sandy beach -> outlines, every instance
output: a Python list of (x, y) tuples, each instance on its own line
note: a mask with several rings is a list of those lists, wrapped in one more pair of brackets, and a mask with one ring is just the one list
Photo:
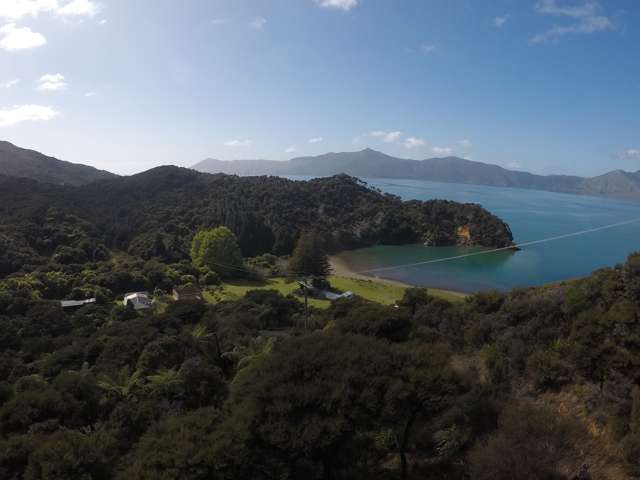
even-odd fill
[[(329, 257), (333, 275), (343, 277), (369, 281), (373, 281), (384, 284), (393, 285), (406, 288), (415, 287), (415, 285), (413, 285), (398, 281), (389, 279), (381, 278), (377, 276), (370, 276), (359, 273), (352, 270), (349, 267), (345, 262), (335, 256)], [(466, 298), (468, 294), (460, 292), (427, 287), (423, 287), (432, 290), (442, 292), (461, 298)]]

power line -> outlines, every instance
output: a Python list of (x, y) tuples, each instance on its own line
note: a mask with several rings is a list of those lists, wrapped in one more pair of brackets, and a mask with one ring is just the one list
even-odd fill
[(430, 264), (456, 260), (493, 253), (511, 250), (548, 242), (582, 235), (640, 222), (640, 218), (619, 222), (612, 224), (571, 233), (522, 243), (510, 246), (498, 248), (454, 256), (407, 264), (372, 269), (360, 271), (355, 273), (364, 274), (375, 273)]

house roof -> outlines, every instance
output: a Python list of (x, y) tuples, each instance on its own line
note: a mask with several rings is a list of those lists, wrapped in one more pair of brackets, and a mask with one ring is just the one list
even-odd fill
[(178, 293), (180, 295), (199, 295), (203, 292), (202, 291), (201, 289), (193, 285), (187, 285), (183, 286), (179, 286), (174, 288), (174, 292)]
[(91, 299), (79, 300), (66, 300), (60, 301), (61, 307), (63, 308), (76, 307), (94, 303), (96, 303), (96, 298), (89, 298)]

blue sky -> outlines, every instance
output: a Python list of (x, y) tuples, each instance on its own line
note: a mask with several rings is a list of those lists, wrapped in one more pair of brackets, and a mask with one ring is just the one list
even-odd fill
[(640, 171), (640, 2), (633, 0), (227, 0), (0, 0), (0, 138), (70, 161), (81, 162), (120, 173), (133, 173), (163, 164), (191, 165), (206, 157), (287, 159), (295, 156), (374, 148), (396, 156), (421, 159), (450, 154), (540, 173), (598, 174), (616, 168)]

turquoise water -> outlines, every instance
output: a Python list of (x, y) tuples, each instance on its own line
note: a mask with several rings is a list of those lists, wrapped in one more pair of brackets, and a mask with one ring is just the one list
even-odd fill
[[(445, 262), (381, 272), (379, 276), (416, 285), (468, 292), (490, 289), (506, 290), (516, 287), (525, 287), (584, 276), (599, 268), (613, 266), (624, 261), (628, 254), (640, 249), (640, 222), (629, 225), (527, 247), (517, 252), (500, 252)], [(406, 199), (426, 200), (436, 198), (465, 202), (478, 203), (507, 222), (511, 228), (517, 244), (575, 232), (633, 219), (640, 218), (640, 202), (553, 193), (532, 190), (452, 184), (411, 180), (399, 180), (369, 179), (368, 184)], [(405, 246), (379, 246), (342, 253), (340, 257), (352, 270), (359, 271), (448, 257), (477, 251), (477, 248), (452, 247), (427, 247), (420, 245)]]

